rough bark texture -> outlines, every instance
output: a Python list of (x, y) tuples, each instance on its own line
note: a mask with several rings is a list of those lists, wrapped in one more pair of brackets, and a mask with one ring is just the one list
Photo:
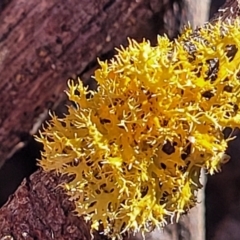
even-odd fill
[(187, 16), (188, 21), (195, 27), (200, 26), (206, 22), (208, 21), (209, 9), (210, 4), (210, 0), (203, 0), (199, 1), (196, 5), (196, 2), (191, 0), (186, 0), (187, 5), (189, 10)]
[[(71, 75), (74, 79), (78, 75), (88, 80), (90, 75), (97, 64), (96, 57), (103, 59), (108, 58), (113, 55), (113, 47), (127, 43), (127, 37), (132, 37), (140, 41), (143, 37), (149, 39), (154, 43), (157, 33), (161, 34), (167, 32), (170, 37), (175, 37), (184, 18), (184, 14), (182, 5), (183, 1), (171, 0), (160, 1), (152, 0), (129, 1), (125, 0), (110, 0), (88, 1), (69, 0), (63, 1), (54, 0), (50, 1), (42, 0), (31, 1), (23, 0), (4, 0), (0, 6), (0, 70), (1, 74), (0, 91), (0, 165), (27, 141), (30, 135), (36, 131), (46, 115), (48, 109), (57, 106), (62, 99), (62, 93), (66, 86), (66, 79)], [(0, 239), (90, 239), (89, 230), (85, 223), (79, 218), (74, 217), (71, 211), (73, 207), (67, 200), (63, 192), (55, 187), (62, 181), (55, 176), (38, 171), (23, 182), (16, 192), (0, 210)], [(85, 84), (91, 85), (92, 81)]]
[[(10, 156), (26, 142), (31, 134), (35, 133), (46, 114), (48, 109), (58, 105), (62, 98), (63, 91), (66, 87), (66, 80), (70, 77), (76, 78), (76, 76), (85, 74), (96, 65), (96, 57), (105, 58), (113, 54), (112, 48), (127, 43), (127, 37), (133, 37), (139, 40), (144, 37), (156, 40), (156, 34), (166, 27), (170, 35), (175, 35), (181, 20), (181, 1), (170, 0), (166, 1), (146, 0), (133, 1), (125, 0), (100, 0), (96, 1), (82, 0), (68, 0), (64, 1), (54, 0), (37, 0), (33, 1), (23, 0), (5, 1), (5, 7), (0, 15), (0, 70), (1, 74), (0, 89), (0, 168), (6, 159)], [(172, 17), (173, 13), (180, 17), (176, 20)]]
[[(26, 240), (42, 239), (46, 240), (50, 239), (67, 240), (85, 240), (90, 239), (90, 234), (89, 227), (82, 218), (72, 215), (74, 208), (73, 204), (67, 201), (67, 197), (58, 185), (65, 182), (67, 180), (52, 173), (47, 174), (37, 170), (29, 179), (25, 179), (19, 188), (15, 193), (13, 197), (9, 198), (7, 204), (0, 211), (0, 240)], [(94, 239), (105, 239), (101, 236), (96, 234)]]
[[(96, 2), (81, 1), (81, 7), (78, 0), (64, 1), (59, 4), (58, 0), (46, 1), (35, 0), (37, 1), (13, 1), (8, 4), (0, 15), (0, 29), (0, 54), (1, 58), (0, 69), (2, 80), (0, 84), (0, 164), (4, 162), (9, 153), (16, 144), (26, 139), (25, 136), (34, 132), (37, 127), (33, 127), (34, 119), (39, 122), (39, 114), (44, 112), (44, 110), (55, 104), (65, 86), (67, 77), (90, 72), (95, 65), (95, 57), (112, 55), (112, 47), (124, 43), (123, 39), (130, 36), (138, 39), (144, 37), (152, 39), (152, 33), (159, 31), (161, 25), (172, 26), (170, 22), (165, 21), (154, 25), (158, 30), (154, 31), (149, 28), (150, 23), (154, 23), (163, 8), (168, 3), (153, 1), (108, 1), (100, 0)], [(52, 174), (47, 174), (37, 170), (30, 178), (25, 180), (16, 192), (0, 210), (0, 240), (13, 239), (90, 239), (89, 228), (81, 219), (74, 216), (71, 212), (73, 206), (67, 199), (64, 193), (56, 186), (67, 179), (60, 178)], [(190, 224), (180, 223), (166, 229), (167, 235), (163, 236), (158, 233), (155, 239), (162, 237), (166, 239), (196, 239), (189, 229)], [(176, 33), (169, 28), (172, 36)], [(232, 14), (231, 7), (229, 10), (228, 16)], [(101, 235), (96, 235), (96, 239), (100, 239)]]
[(211, 20), (211, 22), (218, 21), (216, 20), (222, 19), (220, 20), (224, 21), (228, 18), (236, 18), (240, 16), (240, 1), (238, 0), (227, 0), (223, 6), (217, 11), (219, 12), (215, 14)]

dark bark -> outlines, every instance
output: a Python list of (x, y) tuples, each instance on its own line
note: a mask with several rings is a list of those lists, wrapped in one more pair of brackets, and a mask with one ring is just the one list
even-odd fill
[[(0, 83), (0, 144), (0, 162), (2, 164), (14, 146), (27, 138), (24, 137), (33, 133), (34, 121), (39, 121), (39, 115), (51, 106), (56, 105), (61, 97), (59, 97), (66, 86), (66, 79), (75, 74), (81, 75), (93, 69), (96, 63), (94, 59), (98, 56), (104, 57), (112, 54), (112, 47), (121, 44), (126, 44), (126, 37), (128, 36), (140, 39), (144, 37), (154, 39), (164, 22), (153, 24), (164, 7), (168, 6), (162, 1), (136, 1), (121, 0), (117, 1), (102, 1), (95, 2), (81, 1), (81, 7), (78, 0), (66, 1), (57, 4), (58, 0), (46, 1), (18, 1), (12, 0), (0, 15), (0, 22), (5, 22), (0, 25), (0, 30), (2, 34), (0, 38), (1, 56), (0, 70), (2, 79)], [(68, 180), (49, 173), (38, 171), (23, 182), (16, 192), (0, 210), (0, 239), (53, 239), (84, 239), (90, 239), (89, 228), (81, 218), (75, 216), (72, 212), (74, 207), (61, 189), (56, 186), (62, 182)], [(180, 223), (173, 226), (170, 231), (169, 239), (182, 239), (180, 232), (186, 231), (187, 239), (195, 239), (190, 235), (190, 229), (186, 229), (185, 224)], [(170, 28), (170, 32), (173, 36), (176, 32)], [(166, 26), (172, 26), (170, 21)], [(96, 239), (100, 238), (100, 235), (96, 235)]]
[[(111, 57), (114, 52), (113, 47), (127, 44), (127, 37), (131, 37), (136, 39), (149, 38), (154, 44), (157, 34), (167, 33), (171, 37), (176, 36), (184, 18), (183, 1), (171, 0), (166, 1), (146, 0), (135, 1), (121, 0), (110, 0), (88, 1), (68, 0), (59, 2), (58, 0), (46, 1), (42, 0), (30, 1), (4, 0), (0, 8), (0, 70), (1, 74), (0, 89), (0, 167), (8, 157), (21, 147), (38, 128), (46, 116), (49, 108), (54, 109), (64, 98), (63, 91), (66, 87), (66, 79), (80, 75), (84, 79), (86, 84), (92, 85), (92, 79), (88, 81), (90, 76), (97, 65), (96, 57), (103, 59)], [(72, 212), (73, 206), (67, 199), (63, 191), (55, 187), (63, 180), (55, 176), (38, 171), (22, 183), (14, 194), (0, 210), (0, 239), (52, 239), (53, 235), (55, 239), (90, 239), (89, 229), (82, 219), (75, 216)], [(101, 237), (97, 234), (97, 239)]]
[[(72, 212), (74, 208), (73, 204), (67, 200), (67, 197), (59, 186), (59, 184), (63, 183), (67, 180), (62, 177), (57, 176), (53, 173), (46, 174), (41, 171), (36, 171), (29, 179), (25, 179), (12, 197), (11, 196), (4, 207), (0, 209), (0, 239), (22, 240), (26, 240), (42, 239), (46, 240), (50, 239), (67, 240), (83, 240), (90, 239), (90, 234), (89, 227), (82, 218), (75, 216)], [(105, 239), (101, 236), (96, 234), (95, 239)]]
[[(34, 134), (47, 114), (47, 110), (58, 105), (64, 95), (63, 91), (66, 87), (66, 80), (70, 77), (82, 76), (88, 79), (97, 63), (97, 56), (103, 59), (112, 56), (114, 47), (127, 43), (127, 37), (132, 37), (140, 41), (143, 37), (156, 40), (156, 35), (166, 29), (171, 36), (178, 34), (177, 30), (181, 23), (181, 1), (173, 0), (166, 1), (146, 0), (133, 1), (125, 0), (100, 0), (96, 1), (82, 0), (68, 0), (64, 1), (54, 0), (49, 1), (41, 0), (30, 1), (26, 0), (5, 1), (8, 3), (0, 15), (0, 70), (1, 74), (0, 89), (0, 168), (4, 161), (28, 141), (30, 135)], [(176, 18), (170, 17), (174, 14)]]

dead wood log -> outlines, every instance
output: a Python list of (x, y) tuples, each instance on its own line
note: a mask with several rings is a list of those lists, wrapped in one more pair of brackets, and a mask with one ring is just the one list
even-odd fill
[[(9, 0), (0, 15), (0, 70), (1, 74), (0, 89), (0, 168), (4, 161), (10, 156), (28, 140), (29, 136), (36, 132), (42, 120), (46, 115), (48, 109), (57, 106), (66, 87), (66, 80), (70, 77), (82, 76), (86, 72), (91, 74), (94, 67), (97, 63), (95, 58), (99, 57), (103, 59), (112, 55), (114, 47), (127, 43), (127, 37), (133, 37), (140, 41), (143, 37), (156, 40), (156, 34), (161, 32), (166, 26), (170, 35), (176, 35), (178, 27), (181, 22), (181, 1), (171, 0), (166, 1), (144, 0), (135, 1), (123, 0), (108, 0), (88, 1), (68, 0), (64, 1), (54, 0), (49, 1), (43, 0), (30, 1), (26, 0)], [(164, 17), (164, 11), (170, 15), (175, 14), (179, 19)]]
[[(63, 192), (56, 187), (60, 182), (66, 180), (56, 177), (53, 173), (51, 175), (38, 171), (29, 178), (31, 179), (26, 179), (15, 193), (0, 211), (0, 239), (52, 239), (54, 236), (57, 239), (89, 239), (89, 228), (80, 218), (76, 218), (72, 215), (71, 211), (73, 207), (66, 198)], [(78, 66), (70, 57), (70, 62), (74, 64), (63, 69), (71, 69), (66, 73), (60, 68), (58, 64), (62, 63), (64, 67), (65, 62), (61, 63), (65, 58), (60, 54), (58, 57), (53, 50), (57, 50), (50, 43), (49, 48), (43, 48), (44, 50), (53, 49), (45, 55), (41, 58), (37, 55), (41, 53), (37, 51), (33, 63), (41, 63), (39, 67), (36, 71), (42, 76), (40, 85), (36, 85), (34, 90), (29, 87), (27, 83), (33, 82), (34, 78), (28, 77), (32, 75), (38, 78), (38, 74), (25, 71), (20, 73), (24, 75), (20, 79), (20, 87), (24, 86), (28, 91), (20, 91), (20, 96), (26, 95), (33, 97), (33, 92), (40, 88), (43, 90), (43, 95), (47, 95), (47, 99), (54, 99), (49, 92), (47, 84), (52, 88), (56, 80), (57, 92), (63, 87), (56, 77), (58, 73), (56, 69), (60, 71), (62, 76), (66, 76), (68, 74), (78, 73), (84, 72), (84, 67)], [(75, 52), (77, 44), (74, 39), (67, 48), (72, 53), (67, 56), (69, 57), (73, 54), (76, 58)], [(19, 64), (21, 60), (27, 63), (26, 59), (30, 61), (26, 53), (25, 58), (18, 59), (18, 56), (13, 57), (13, 61)], [(172, 231), (175, 239), (179, 239), (178, 236), (179, 231), (178, 226), (175, 226), (176, 229)], [(10, 63), (11, 62), (3, 53), (2, 64)], [(38, 114), (35, 113), (29, 116), (30, 121), (37, 117)], [(102, 47), (100, 51), (95, 50), (95, 54), (105, 52)], [(0, 91), (7, 88), (0, 83)], [(20, 121), (20, 115), (15, 115), (10, 119), (14, 120), (17, 116)], [(47, 82), (47, 77), (52, 77), (52, 82)], [(41, 112), (46, 106), (41, 104), (40, 105)], [(42, 67), (46, 67), (45, 72), (41, 73)], [(89, 60), (93, 59), (93, 56), (87, 56)], [(33, 98), (33, 105), (38, 101)], [(0, 128), (0, 134), (5, 132)], [(32, 123), (25, 128), (28, 130)], [(21, 106), (24, 110), (24, 105), (22, 102)], [(88, 63), (85, 65), (85, 72), (87, 67)], [(9, 88), (16, 85), (8, 85)], [(47, 85), (41, 88), (44, 83)], [(30, 113), (34, 109), (30, 108)], [(13, 72), (14, 67), (10, 68)], [(19, 92), (14, 94), (18, 96)], [(27, 212), (26, 216), (23, 212)], [(30, 95), (27, 94), (30, 90)], [(97, 238), (101, 236), (96, 235)], [(135, 34), (138, 35), (136, 30)], [(41, 96), (40, 92), (38, 96)]]
[[(57, 176), (53, 173), (47, 174), (37, 170), (29, 179), (25, 179), (14, 195), (14, 196), (9, 199), (7, 205), (0, 210), (0, 240), (29, 240), (40, 239), (77, 240), (85, 240), (91, 238), (89, 228), (82, 218), (75, 216), (71, 213), (74, 209), (73, 203), (67, 201), (67, 197), (58, 185), (63, 183), (67, 180), (62, 177)], [(95, 239), (105, 239), (96, 233)]]
[(224, 21), (228, 18), (236, 18), (240, 16), (240, 1), (238, 0), (226, 0), (225, 4), (223, 5), (213, 17), (211, 20), (211, 22), (214, 22), (220, 19), (223, 21)]

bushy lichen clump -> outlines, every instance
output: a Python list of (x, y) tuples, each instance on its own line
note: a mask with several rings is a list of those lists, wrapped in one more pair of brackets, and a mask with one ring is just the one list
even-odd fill
[(74, 175), (74, 179), (65, 186), (76, 206), (76, 212), (92, 222), (92, 229), (103, 229), (104, 233), (112, 238), (121, 236), (123, 232), (150, 231), (156, 227), (161, 227), (178, 217), (196, 204), (196, 192), (201, 186), (199, 179), (201, 167), (205, 169), (211, 174), (219, 170), (221, 165), (226, 159), (225, 152), (229, 138), (225, 139), (222, 132), (225, 127), (237, 127), (240, 122), (239, 102), (240, 94), (240, 74), (239, 70), (240, 56), (240, 34), (239, 21), (224, 23), (218, 23), (213, 26), (209, 24), (195, 32), (188, 28), (176, 41), (171, 41), (166, 37), (158, 37), (158, 45), (153, 48), (147, 40), (140, 43), (130, 40), (128, 48), (122, 48), (110, 62), (100, 62), (100, 68), (94, 73), (98, 86), (97, 91), (88, 91), (81, 82), (69, 81), (68, 98), (74, 102), (74, 106), (69, 106), (69, 112), (64, 118), (60, 119), (53, 115), (48, 127), (40, 134), (39, 141), (45, 145), (40, 164), (46, 171), (54, 170), (62, 174)]

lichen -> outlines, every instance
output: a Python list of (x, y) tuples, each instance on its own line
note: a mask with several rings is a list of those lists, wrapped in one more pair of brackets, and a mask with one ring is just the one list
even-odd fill
[(53, 114), (50, 122), (37, 139), (45, 145), (40, 164), (45, 171), (55, 170), (59, 173), (74, 176), (72, 181), (63, 186), (76, 206), (76, 212), (92, 224), (92, 229), (103, 230), (104, 234), (112, 238), (120, 238), (123, 233), (140, 231), (144, 233), (156, 228), (162, 227), (176, 219), (195, 205), (197, 192), (202, 186), (199, 179), (202, 168), (211, 174), (220, 170), (221, 164), (230, 158), (225, 153), (230, 136), (225, 138), (222, 131), (227, 127), (234, 128), (239, 126), (240, 120), (239, 106), (240, 94), (240, 76), (239, 72), (240, 54), (240, 21), (207, 24), (202, 28), (194, 31), (188, 26), (177, 40), (171, 41), (165, 36), (159, 38), (156, 46), (151, 46), (150, 42), (145, 40), (140, 43), (130, 39), (128, 48), (122, 47), (111, 61), (99, 62), (100, 68), (94, 73), (98, 86), (97, 91), (91, 91), (79, 81), (69, 80), (67, 95), (74, 104), (68, 107), (68, 114), (63, 118), (58, 118)]

